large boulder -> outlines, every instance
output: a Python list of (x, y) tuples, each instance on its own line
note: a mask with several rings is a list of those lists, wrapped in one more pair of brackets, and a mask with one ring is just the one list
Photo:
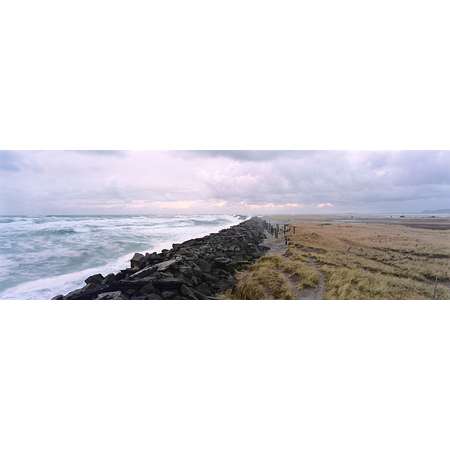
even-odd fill
[(163, 257), (155, 252), (151, 253), (152, 254), (146, 253), (145, 255), (145, 259), (147, 264), (154, 264), (163, 260)]
[(155, 270), (156, 271), (162, 272), (168, 269), (174, 265), (179, 262), (180, 259), (178, 258), (174, 258), (154, 265), (153, 267)]
[(148, 295), (146, 294), (151, 294), (155, 293), (155, 287), (153, 283), (154, 282), (148, 282), (139, 290), (139, 294)]
[(110, 284), (116, 280), (116, 275), (112, 273), (110, 273), (103, 279), (102, 284), (106, 285)]
[(131, 260), (130, 259), (131, 269), (133, 269), (138, 270), (145, 266), (145, 257), (143, 254), (139, 253), (135, 253)]
[(104, 279), (103, 275), (99, 273), (88, 277), (85, 281), (85, 283), (88, 285), (97, 285), (102, 283)]
[(154, 264), (150, 266), (147, 266), (137, 272), (133, 273), (130, 277), (130, 279), (140, 278), (149, 276), (155, 272), (163, 272), (165, 271), (178, 262), (179, 260), (178, 258), (174, 258), (160, 263)]
[(183, 284), (183, 280), (179, 278), (170, 277), (166, 277), (168, 278), (156, 279), (152, 282), (156, 288), (162, 291), (165, 290), (170, 290), (176, 288), (177, 288)]
[(96, 297), (96, 300), (126, 300), (127, 298), (123, 295), (121, 291), (115, 291), (113, 292), (107, 292), (100, 294)]
[(229, 258), (225, 257), (218, 257), (214, 259), (215, 266), (222, 268), (228, 268), (232, 262), (233, 261)]

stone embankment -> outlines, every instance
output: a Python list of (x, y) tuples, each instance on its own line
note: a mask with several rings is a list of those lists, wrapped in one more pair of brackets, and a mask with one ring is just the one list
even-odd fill
[(164, 250), (160, 253), (144, 254), (136, 253), (130, 261), (131, 267), (109, 275), (95, 274), (85, 280), (86, 285), (82, 288), (53, 298), (58, 300), (96, 299), (101, 300), (150, 299), (211, 299), (234, 286), (234, 273), (263, 255), (267, 248), (263, 246), (265, 222), (261, 219), (255, 217), (239, 224), (201, 238), (192, 239), (179, 244), (174, 244), (171, 250)]

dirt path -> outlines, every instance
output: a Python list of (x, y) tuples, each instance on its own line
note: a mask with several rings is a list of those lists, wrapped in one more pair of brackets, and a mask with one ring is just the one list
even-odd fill
[(276, 239), (273, 237), (269, 235), (267, 235), (267, 237), (262, 244), (270, 248), (267, 253), (268, 256), (275, 255), (284, 255), (284, 254), (288, 247), (284, 244), (284, 239), (280, 238)]
[(311, 258), (308, 258), (308, 263), (318, 272), (319, 276), (319, 282), (317, 287), (313, 288), (304, 289), (301, 293), (300, 299), (313, 299), (317, 300), (320, 299), (324, 299), (325, 291), (325, 278), (323, 273), (319, 269), (317, 264), (315, 260)]
[[(298, 289), (298, 282), (299, 280), (297, 275), (291, 275), (281, 271), (280, 272), (292, 292), (294, 299), (307, 300), (317, 300), (324, 299), (325, 291), (325, 278), (323, 274), (319, 269), (317, 264), (312, 257), (308, 259), (308, 264), (318, 272), (319, 276), (319, 282), (317, 287), (312, 288)], [(282, 235), (277, 239), (272, 236), (268, 233), (266, 233), (266, 238), (262, 244), (270, 248), (267, 253), (268, 256), (278, 255), (281, 256), (285, 256), (285, 253), (288, 248)]]

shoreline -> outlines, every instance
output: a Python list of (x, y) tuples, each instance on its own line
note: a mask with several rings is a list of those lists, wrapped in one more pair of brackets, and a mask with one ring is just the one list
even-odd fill
[[(147, 221), (147, 217), (141, 216), (121, 215), (118, 221), (103, 220), (96, 216), (87, 221), (79, 216), (71, 216), (71, 222), (46, 221), (43, 216), (30, 218), (25, 225), (19, 220), (20, 229), (16, 232), (30, 231), (30, 237), (36, 232), (35, 227), (43, 227), (51, 240), (58, 236), (60, 227), (69, 228), (74, 231), (67, 235), (69, 239), (60, 239), (55, 247), (50, 243), (52, 250), (50, 256), (63, 258), (57, 268), (46, 260), (36, 260), (39, 252), (50, 253), (44, 248), (33, 248), (33, 252), (21, 251), (13, 262), (11, 255), (5, 254), (5, 261), (9, 261), (11, 268), (23, 261), (25, 266), (37, 263), (22, 276), (22, 270), (16, 271), (12, 269), (5, 273), (5, 279), (0, 294), (0, 299), (10, 300), (15, 299), (42, 300), (49, 299), (61, 293), (71, 292), (84, 286), (84, 280), (94, 273), (115, 273), (128, 266), (130, 260), (135, 252), (159, 252), (165, 248), (171, 248), (172, 244), (195, 238), (200, 238), (238, 224), (251, 217), (235, 214), (233, 215), (183, 215), (163, 217), (155, 216)], [(72, 261), (75, 252), (87, 252), (86, 261)], [(121, 246), (125, 247), (128, 240), (138, 242), (134, 247), (124, 248), (122, 252), (116, 250)], [(97, 236), (101, 238), (99, 244), (92, 239)], [(113, 246), (115, 251), (109, 252), (109, 246)], [(41, 270), (34, 267), (38, 265), (42, 266)], [(11, 276), (17, 273), (19, 278)], [(129, 216), (132, 220), (124, 219)], [(114, 233), (110, 231), (114, 226)], [(68, 253), (69, 259), (65, 259)]]
[(96, 299), (100, 300), (153, 299), (210, 299), (232, 287), (234, 283), (234, 273), (262, 256), (266, 250), (262, 244), (264, 236), (264, 220), (255, 216), (240, 223), (200, 238), (191, 239), (178, 244), (173, 244), (171, 250), (142, 254), (136, 253), (131, 260), (131, 267), (107, 275), (95, 274), (87, 278), (85, 286), (65, 294), (56, 295), (55, 300), (87, 300)]

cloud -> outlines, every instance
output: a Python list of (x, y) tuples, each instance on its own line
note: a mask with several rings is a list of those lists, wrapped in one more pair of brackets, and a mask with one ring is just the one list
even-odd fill
[(153, 202), (153, 206), (165, 209), (182, 210), (188, 210), (192, 208), (196, 203), (195, 201), (156, 201), (158, 202)]
[(0, 151), (0, 171), (18, 171), (20, 168), (19, 162), (19, 158), (12, 152), (4, 151)]
[(255, 204), (244, 202), (239, 203), (246, 208), (255, 209), (283, 209), (290, 208), (288, 209), (296, 208), (294, 209), (303, 208), (305, 205), (297, 203), (282, 203), (278, 204), (272, 203), (255, 203)]
[(90, 157), (94, 156), (113, 157), (122, 157), (126, 156), (127, 151), (111, 150), (83, 150), (73, 151), (73, 150), (69, 152), (71, 152), (79, 154), (85, 156)]
[(182, 157), (208, 158), (224, 158), (237, 161), (244, 161), (255, 162), (270, 161), (283, 158), (286, 159), (295, 159), (307, 156), (307, 154), (312, 155), (313, 151), (305, 152), (292, 151), (270, 150), (205, 150), (201, 151), (176, 151), (175, 153)]
[(136, 213), (141, 214), (177, 213), (241, 213), (264, 214), (273, 211), (285, 213), (307, 212), (364, 212), (417, 211), (450, 207), (450, 152), (423, 151), (385, 152), (303, 151), (194, 151), (148, 152), (48, 151), (0, 152), (0, 214)]

